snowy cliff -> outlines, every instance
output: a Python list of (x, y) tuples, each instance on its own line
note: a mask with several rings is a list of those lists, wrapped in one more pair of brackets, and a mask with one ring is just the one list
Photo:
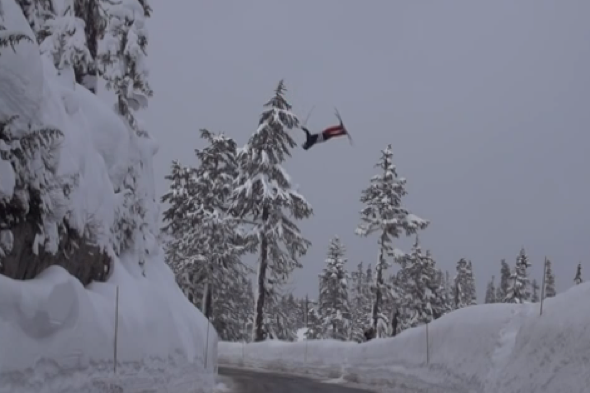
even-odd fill
[[(216, 334), (202, 315), (183, 295), (167, 265), (157, 237), (158, 204), (154, 192), (152, 161), (158, 145), (146, 132), (132, 132), (110, 105), (73, 81), (73, 75), (58, 72), (50, 60), (42, 55), (26, 19), (14, 0), (0, 0), (0, 100), (0, 274), (0, 392), (34, 391), (39, 392), (118, 391), (147, 391), (203, 392), (211, 390), (216, 366)], [(8, 278), (32, 278), (40, 269), (43, 273), (26, 281)]]

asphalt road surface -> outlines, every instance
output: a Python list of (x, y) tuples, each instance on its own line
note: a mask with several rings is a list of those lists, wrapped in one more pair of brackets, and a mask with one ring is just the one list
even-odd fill
[(232, 379), (231, 393), (371, 393), (371, 392), (348, 387), (338, 384), (324, 383), (320, 381), (296, 376), (263, 372), (256, 372), (247, 370), (219, 367), (219, 374)]

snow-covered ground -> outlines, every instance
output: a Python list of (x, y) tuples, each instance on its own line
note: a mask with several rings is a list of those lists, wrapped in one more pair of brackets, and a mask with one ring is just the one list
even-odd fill
[[(60, 267), (53, 266), (31, 281), (16, 281), (0, 275), (0, 392), (162, 392), (210, 392), (215, 387), (217, 335), (200, 312), (187, 300), (176, 284), (172, 272), (165, 263), (160, 245), (156, 239), (158, 206), (154, 191), (152, 159), (157, 150), (157, 143), (149, 137), (140, 137), (131, 132), (109, 104), (73, 82), (71, 74), (58, 75), (50, 59), (39, 55), (39, 47), (32, 39), (3, 48), (0, 57), (0, 117), (18, 115), (20, 119), (54, 127), (62, 131), (64, 136), (56, 156), (58, 175), (78, 174), (78, 186), (74, 188), (64, 209), (47, 218), (45, 245), (50, 246), (59, 221), (66, 218), (71, 226), (81, 232), (90, 224), (95, 228), (96, 243), (113, 257), (112, 274), (106, 283), (92, 283), (86, 287)], [(121, 196), (114, 191), (123, 184), (129, 166), (140, 168), (137, 190), (148, 204), (148, 213), (144, 222), (150, 230), (136, 236), (135, 246), (116, 258), (113, 248), (118, 239), (113, 230), (115, 218), (123, 203)], [(2, 23), (7, 29), (0, 32), (3, 37), (15, 32), (34, 36), (15, 0), (0, 0)], [(15, 186), (13, 169), (8, 162), (0, 159), (0, 198), (10, 198)], [(142, 269), (138, 255), (142, 252), (148, 256)], [(115, 321), (117, 311), (116, 300), (117, 286), (119, 290), (117, 330)]]
[(274, 341), (252, 344), (220, 342), (218, 350), (220, 364), (309, 375), (325, 378), (341, 378), (346, 381), (376, 386), (385, 391), (407, 392), (500, 393), (583, 393), (589, 391), (590, 379), (590, 282), (576, 286), (554, 298), (545, 301), (543, 315), (539, 316), (539, 304), (512, 305), (500, 304), (472, 306), (455, 311), (431, 323), (428, 328), (429, 360), (427, 364), (426, 328), (423, 326), (407, 330), (395, 338), (376, 340), (361, 344), (332, 341), (307, 341), (290, 343)]

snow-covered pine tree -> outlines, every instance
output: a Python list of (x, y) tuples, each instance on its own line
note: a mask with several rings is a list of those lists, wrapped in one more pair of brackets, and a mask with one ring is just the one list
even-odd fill
[(149, 6), (145, 3), (129, 1), (112, 4), (107, 10), (108, 23), (104, 38), (100, 43), (98, 50), (98, 64), (102, 75), (106, 82), (107, 89), (112, 89), (117, 96), (116, 111), (127, 120), (132, 129), (139, 133), (143, 132), (134, 112), (147, 107), (148, 99), (153, 93), (148, 80), (148, 70), (146, 62), (148, 41), (145, 21), (150, 15)]
[(44, 30), (44, 26), (46, 21), (54, 16), (55, 14), (54, 4), (52, 0), (16, 0), (23, 12), (23, 13), (36, 37), (37, 43), (41, 43), (45, 37)]
[(74, 3), (74, 15), (85, 22), (84, 27), (85, 41), (90, 57), (91, 61), (83, 67), (76, 67), (75, 72), (76, 82), (81, 85), (86, 87), (89, 91), (96, 94), (99, 74), (97, 64), (99, 42), (106, 32), (108, 16), (106, 12), (109, 4), (113, 5), (110, 0), (68, 0)]
[(467, 266), (469, 276), (469, 280), (470, 304), (472, 305), (476, 305), (477, 303), (477, 293), (476, 289), (474, 273), (473, 272), (473, 268), (471, 260), (469, 260)]
[(456, 276), (454, 282), (454, 305), (455, 309), (466, 307), (474, 304), (473, 302), (472, 293), (473, 287), (472, 280), (473, 276), (469, 267), (469, 264), (466, 259), (462, 258), (457, 262), (456, 271)]
[(402, 198), (407, 194), (405, 187), (406, 179), (398, 177), (395, 165), (392, 160), (393, 156), (392, 148), (390, 144), (381, 153), (381, 158), (375, 166), (380, 168), (380, 173), (372, 177), (369, 186), (361, 192), (361, 202), (366, 205), (361, 211), (361, 223), (357, 228), (356, 233), (361, 236), (378, 235), (379, 255), (378, 262), (376, 266), (376, 277), (374, 287), (375, 294), (372, 313), (373, 330), (378, 331), (378, 321), (384, 318), (382, 307), (383, 295), (386, 290), (384, 273), (389, 266), (388, 258), (405, 255), (400, 251), (396, 252), (393, 246), (393, 239), (398, 238), (403, 234), (410, 236), (427, 227), (429, 222), (411, 213), (401, 205)]
[(284, 283), (294, 269), (301, 267), (299, 258), (305, 254), (311, 242), (303, 237), (295, 221), (310, 217), (313, 213), (311, 205), (294, 189), (290, 177), (281, 165), (290, 155), (290, 150), (297, 145), (291, 136), (287, 131), (298, 127), (299, 121), (291, 111), (291, 106), (284, 97), (285, 91), (284, 81), (280, 81), (271, 100), (264, 105), (265, 109), (260, 118), (258, 128), (238, 154), (239, 174), (235, 182), (235, 188), (233, 196), (233, 208), (236, 213), (247, 221), (255, 238), (259, 240), (257, 246), (259, 256), (257, 285), (256, 314), (253, 334), (255, 342), (263, 340), (264, 311), (265, 303), (276, 301), (276, 287)]
[(188, 203), (189, 196), (195, 192), (195, 182), (194, 169), (181, 165), (177, 160), (173, 160), (170, 174), (165, 177), (170, 183), (168, 192), (162, 196), (161, 202), (170, 205), (163, 213), (163, 224), (162, 231), (168, 238), (165, 244), (166, 261), (176, 275), (184, 270), (184, 262), (188, 262), (179, 253), (182, 240), (185, 232), (186, 218), (189, 211), (195, 208)]
[(320, 296), (319, 313), (322, 319), (322, 336), (325, 338), (330, 338), (346, 341), (349, 337), (352, 318), (350, 308), (348, 296), (348, 273), (345, 267), (346, 260), (345, 255), (346, 249), (337, 235), (331, 239), (326, 260), (326, 266), (320, 276)]
[[(21, 32), (11, 32), (7, 31), (6, 27), (2, 23), (2, 11), (0, 7), (0, 33), (1, 31), (0, 40), (0, 55), (3, 50), (9, 48), (13, 51), (16, 51), (16, 45), (23, 41), (32, 43), (34, 42), (33, 38)], [(16, 119), (2, 119), (2, 123), (0, 123), (0, 126), (4, 127), (10, 125), (8, 124), (15, 121)]]
[(360, 262), (357, 266), (357, 270), (351, 273), (350, 302), (351, 314), (352, 316), (350, 340), (358, 342), (364, 341), (364, 332), (367, 326), (367, 322), (370, 311), (371, 300), (365, 289), (366, 275), (363, 262)]
[(531, 285), (532, 292), (531, 297), (531, 301), (532, 303), (536, 303), (540, 301), (539, 291), (540, 287), (536, 279), (533, 279)]
[(447, 308), (449, 312), (455, 309), (454, 294), (454, 280), (452, 280), (449, 271), (445, 271), (444, 280), (444, 294), (446, 302)]
[[(436, 282), (436, 272), (433, 259), (428, 255), (423, 255), (420, 245), (418, 236), (417, 235), (411, 252), (400, 259), (401, 267), (401, 277), (403, 277), (403, 287), (404, 295), (401, 301), (401, 317), (400, 324), (402, 330), (431, 322), (434, 318), (433, 304), (436, 304), (438, 286)], [(438, 313), (442, 312), (439, 308)]]
[(556, 297), (555, 278), (554, 274), (552, 270), (551, 262), (547, 257), (545, 260), (546, 267), (545, 268), (545, 295), (544, 293), (545, 298)]
[[(446, 314), (452, 311), (452, 304), (449, 300), (447, 292), (447, 287), (445, 275), (441, 269), (437, 268), (434, 259), (432, 259), (432, 262), (435, 267), (435, 277), (434, 281), (435, 285), (435, 300), (433, 304), (433, 316), (435, 320)], [(428, 249), (425, 257), (432, 258), (431, 253)]]
[(507, 294), (510, 287), (510, 283), (511, 271), (510, 267), (504, 258), (501, 261), (500, 283), (496, 291), (496, 302), (503, 302)]
[[(214, 134), (203, 128), (200, 135), (209, 144), (203, 149), (196, 149), (195, 152), (200, 163), (195, 172), (194, 192), (189, 195), (187, 202), (192, 209), (187, 212), (187, 224), (184, 229), (183, 242), (179, 249), (184, 250), (187, 259), (195, 258), (194, 268), (201, 270), (205, 283), (205, 288), (208, 292), (214, 288), (217, 294), (214, 298), (222, 303), (231, 298), (232, 289), (251, 272), (241, 261), (240, 257), (251, 250), (249, 242), (240, 235), (238, 218), (233, 216), (230, 207), (233, 188), (233, 181), (239, 171), (236, 160), (237, 149), (234, 140), (221, 134)], [(209, 310), (204, 310), (205, 314), (209, 315)]]
[(524, 248), (522, 248), (517, 258), (515, 269), (509, 280), (510, 286), (504, 301), (506, 303), (522, 303), (530, 301), (530, 296), (529, 281), (527, 273), (527, 269), (530, 265)]
[(580, 262), (577, 266), (576, 273), (574, 280), (575, 285), (578, 285), (582, 283), (583, 282), (581, 270), (582, 267)]
[[(178, 283), (189, 299), (207, 315), (223, 339), (235, 339), (241, 336), (244, 322), (242, 312), (238, 309), (244, 306), (248, 298), (243, 292), (248, 291), (248, 281), (246, 277), (250, 270), (240, 261), (240, 257), (248, 250), (248, 244), (238, 230), (239, 220), (230, 213), (230, 199), (233, 189), (233, 179), (237, 175), (236, 146), (233, 140), (221, 134), (213, 134), (207, 130), (201, 130), (201, 137), (207, 141), (206, 148), (194, 150), (200, 163), (197, 168), (182, 167), (177, 161), (173, 162), (171, 174), (166, 177), (171, 183), (169, 192), (162, 197), (162, 201), (169, 204), (169, 208), (164, 212), (164, 231), (169, 237), (166, 246), (166, 259), (176, 274)], [(205, 303), (204, 299), (210, 295), (212, 302)], [(211, 308), (204, 308), (203, 304), (209, 304)]]
[(495, 277), (493, 274), (492, 277), (490, 281), (487, 286), (485, 297), (485, 303), (488, 304), (492, 303), (496, 303), (496, 294), (495, 281)]
[(264, 327), (267, 334), (267, 338), (285, 341), (294, 341), (297, 337), (297, 333), (296, 322), (294, 318), (294, 314), (292, 308), (290, 307), (289, 294), (281, 294), (276, 301), (270, 302), (265, 305), (265, 314), (267, 317), (266, 322)]
[(307, 325), (307, 330), (305, 334), (306, 339), (311, 340), (321, 339), (322, 329), (322, 320), (318, 310), (318, 302), (308, 298)]
[(74, 14), (74, 8), (75, 0), (64, 0), (60, 3), (61, 7), (55, 9), (55, 15), (46, 19), (43, 25), (43, 39), (40, 45), (41, 52), (50, 58), (59, 73), (66, 76), (72, 85), (76, 82), (75, 74), (75, 70), (79, 70), (84, 73), (94, 62), (86, 44), (86, 40), (84, 31), (85, 25), (85, 21)]
[[(58, 147), (64, 135), (59, 129), (25, 122), (17, 116), (4, 119), (0, 120), (0, 273), (15, 279), (32, 279), (45, 268), (55, 262), (53, 257), (68, 258), (70, 255), (64, 242), (65, 234), (70, 242), (66, 245), (78, 249), (81, 245), (75, 240), (83, 238), (84, 234), (79, 234), (70, 228), (67, 218), (67, 207), (72, 189), (77, 186), (77, 177), (58, 176)], [(92, 280), (103, 280), (111, 265), (99, 266), (99, 271), (88, 273), (96, 276), (78, 277), (85, 285)], [(12, 253), (17, 229), (18, 242), (31, 247), (16, 254)]]
[[(249, 342), (251, 338), (251, 334), (253, 322), (254, 296), (252, 281), (248, 277), (238, 281), (239, 287), (234, 291), (229, 294), (235, 298), (233, 313), (227, 315), (226, 321), (229, 321), (235, 330), (228, 330), (226, 334), (223, 331), (219, 334), (221, 339), (227, 341), (234, 341)], [(222, 311), (219, 307), (215, 307), (214, 313), (218, 310)]]

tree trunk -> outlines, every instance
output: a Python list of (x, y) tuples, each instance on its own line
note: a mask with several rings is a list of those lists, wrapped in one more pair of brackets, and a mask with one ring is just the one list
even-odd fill
[(208, 320), (211, 318), (212, 312), (212, 293), (211, 286), (208, 279), (205, 286), (205, 290), (203, 296), (203, 303), (202, 305), (203, 313)]
[(377, 337), (378, 332), (377, 328), (379, 316), (380, 311), (382, 302), (382, 295), (381, 288), (383, 284), (383, 266), (385, 266), (385, 259), (383, 245), (381, 248), (379, 259), (379, 263), (376, 270), (376, 289), (375, 300), (373, 306), (372, 312), (373, 324), (373, 328)]
[[(258, 295), (256, 300), (255, 313), (255, 318), (253, 330), (253, 342), (259, 342), (264, 340), (264, 328), (263, 324), (264, 318), (264, 307), (266, 292), (266, 272), (268, 265), (268, 242), (266, 233), (263, 233), (261, 237), (260, 252), (260, 257), (258, 273)], [(262, 219), (264, 228), (264, 231), (266, 228), (266, 223), (269, 215), (267, 207), (263, 207)]]

